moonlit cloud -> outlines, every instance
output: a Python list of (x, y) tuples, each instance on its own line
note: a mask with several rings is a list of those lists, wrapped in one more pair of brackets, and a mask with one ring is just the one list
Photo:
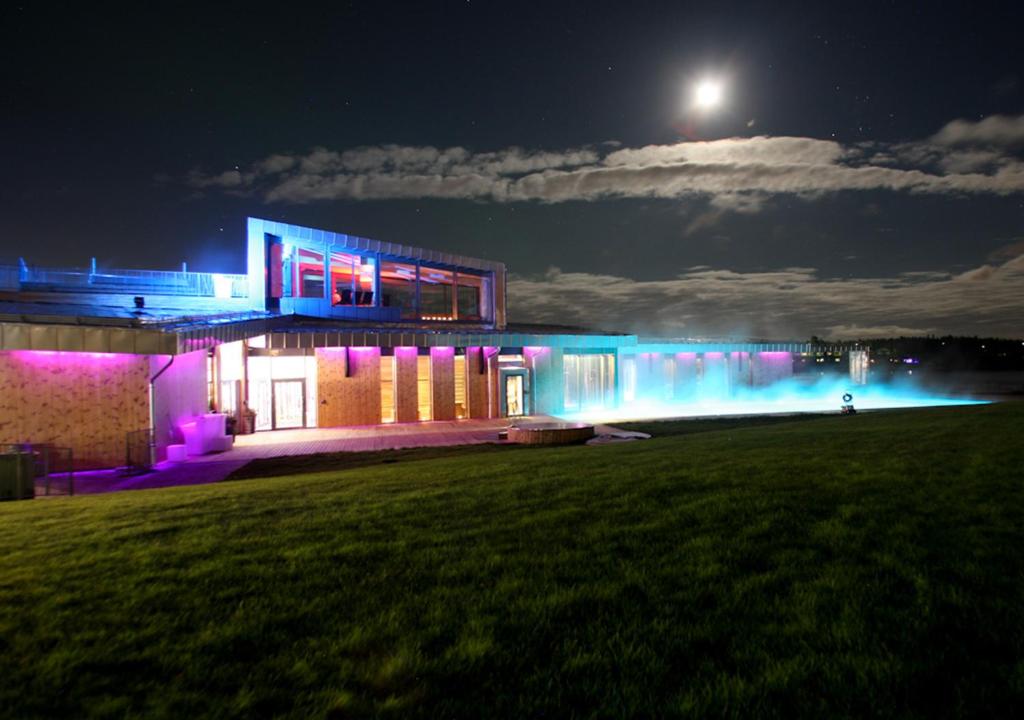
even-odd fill
[(611, 331), (628, 330), (646, 335), (676, 337), (735, 337), (806, 338), (812, 335), (846, 339), (947, 332), (975, 335), (1019, 336), (1024, 329), (1018, 319), (1024, 312), (1024, 253), (1003, 263), (985, 265), (957, 274), (930, 271), (904, 273), (895, 277), (841, 278), (823, 277), (815, 268), (787, 268), (775, 271), (742, 273), (705, 267), (691, 268), (672, 279), (640, 281), (620, 276), (567, 272), (554, 268), (539, 276), (513, 276), (509, 286), (510, 304), (516, 319), (594, 327)]
[(274, 154), (245, 168), (212, 173), (194, 172), (188, 179), (195, 188), (256, 195), (271, 203), (304, 203), (335, 200), (377, 200), (431, 198), (485, 201), (554, 203), (622, 198), (707, 198), (718, 211), (756, 212), (767, 196), (792, 195), (808, 198), (843, 191), (887, 190), (923, 194), (1014, 194), (1024, 192), (1024, 164), (1012, 151), (1024, 141), (1024, 117), (995, 116), (976, 122), (955, 120), (928, 139), (895, 144), (867, 143), (846, 146), (834, 141), (795, 137), (750, 137), (627, 148), (614, 143), (555, 151), (530, 150), (515, 147), (489, 152), (474, 152), (462, 147), (441, 148), (391, 145), (335, 150), (318, 147), (303, 155)]
[[(1024, 117), (997, 116), (978, 121), (954, 120), (926, 139), (896, 143), (863, 142), (852, 145), (810, 138), (765, 136), (630, 147), (614, 142), (557, 151), (514, 148), (478, 153), (462, 147), (439, 148), (390, 145), (335, 150), (317, 147), (305, 154), (274, 154), (247, 167), (189, 177), (196, 188), (260, 197), (266, 202), (298, 204), (333, 200), (455, 199), (502, 203), (592, 201), (626, 198), (698, 199), (704, 209), (688, 218), (682, 232), (685, 238), (716, 224), (726, 213), (754, 214), (780, 195), (812, 200), (823, 195), (851, 191), (882, 191), (955, 196), (1024, 194), (1024, 163), (1018, 153), (1024, 139)], [(1011, 319), (1024, 316), (1024, 255), (1019, 238), (1012, 238), (984, 264), (958, 274), (924, 270), (889, 277), (835, 278), (810, 267), (746, 273), (696, 266), (668, 279), (640, 281), (626, 277), (551, 270), (540, 276), (512, 276), (509, 303), (519, 320), (570, 324), (662, 336), (865, 337), (944, 332), (1019, 336), (1024, 328)]]
[(1024, 116), (992, 115), (976, 122), (962, 119), (955, 120), (949, 123), (933, 136), (932, 141), (941, 145), (974, 145), (1006, 147), (1014, 147), (1024, 145)]

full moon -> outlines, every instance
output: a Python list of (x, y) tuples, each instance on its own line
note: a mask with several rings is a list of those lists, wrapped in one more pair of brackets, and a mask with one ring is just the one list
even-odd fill
[(703, 109), (710, 109), (720, 104), (722, 97), (722, 87), (720, 83), (708, 79), (697, 84), (694, 91), (694, 100), (697, 107)]

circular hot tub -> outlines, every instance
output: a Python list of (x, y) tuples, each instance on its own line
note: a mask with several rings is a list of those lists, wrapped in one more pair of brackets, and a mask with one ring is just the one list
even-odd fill
[(508, 441), (523, 444), (554, 445), (583, 442), (594, 437), (595, 433), (594, 426), (584, 423), (562, 422), (538, 422), (534, 423), (522, 423), (508, 427)]

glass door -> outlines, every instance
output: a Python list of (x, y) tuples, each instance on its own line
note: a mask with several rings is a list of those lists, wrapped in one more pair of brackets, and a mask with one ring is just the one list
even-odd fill
[(501, 372), (502, 381), (501, 406), (502, 414), (507, 417), (517, 417), (529, 414), (529, 392), (527, 374), (526, 370), (503, 370)]
[(305, 380), (273, 380), (273, 429), (298, 428), (305, 427)]

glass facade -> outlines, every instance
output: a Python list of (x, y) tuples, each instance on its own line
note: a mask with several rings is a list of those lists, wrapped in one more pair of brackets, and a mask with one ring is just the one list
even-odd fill
[(385, 260), (381, 262), (380, 274), (381, 278), (381, 305), (385, 307), (399, 308), (401, 319), (415, 319), (417, 315), (416, 305), (417, 285), (416, 281), (417, 269), (413, 264)]
[(437, 320), (453, 320), (455, 311), (454, 304), (454, 272), (444, 269), (422, 266), (420, 270), (420, 315), (422, 319)]
[(298, 248), (295, 266), (296, 277), (294, 287), (298, 297), (320, 298), (324, 297), (324, 257), (323, 253), (303, 248)]
[(376, 260), (371, 256), (359, 255), (346, 252), (333, 251), (331, 255), (330, 269), (332, 280), (332, 306), (374, 306)]
[(269, 356), (263, 355), (250, 355), (247, 362), (248, 370), (248, 407), (256, 413), (255, 430), (282, 429), (286, 427), (317, 427), (317, 403), (316, 360), (314, 356), (296, 355)]
[[(333, 307), (397, 308), (397, 319), (408, 320), (490, 322), (494, 319), (493, 273), (481, 271), (464, 271), (455, 267), (426, 262), (408, 261), (359, 250), (313, 250), (299, 240), (277, 244), (281, 282), (280, 297), (326, 300)], [(314, 306), (304, 304), (303, 313), (316, 312)], [(385, 317), (394, 318), (395, 313), (384, 313)], [(275, 272), (272, 265), (267, 272)]]
[(482, 303), (484, 295), (484, 276), (461, 272), (457, 275), (457, 305), (458, 319), (465, 321), (480, 321), (484, 316), (484, 309)]
[[(595, 408), (610, 407), (614, 405), (615, 360), (613, 354), (565, 354), (563, 362), (564, 384), (564, 405), (567, 410), (585, 410)], [(624, 367), (624, 372), (628, 375), (628, 369)]]

